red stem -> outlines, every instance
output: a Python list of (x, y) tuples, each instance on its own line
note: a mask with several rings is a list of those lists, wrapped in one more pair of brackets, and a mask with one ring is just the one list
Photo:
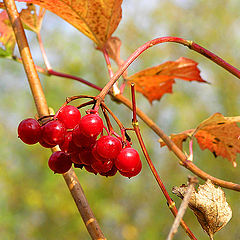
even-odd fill
[(197, 44), (192, 41), (186, 40), (181, 38), (173, 37), (160, 37), (147, 42), (141, 46), (132, 54), (130, 56), (121, 66), (111, 79), (106, 85), (97, 97), (99, 102), (102, 101), (110, 90), (113, 85), (129, 66), (137, 57), (149, 48), (155, 45), (162, 43), (169, 42), (173, 42), (181, 44), (188, 47), (193, 50), (205, 56), (231, 73), (235, 75), (236, 77), (240, 78), (240, 71), (236, 68), (229, 64), (225, 61), (216, 55), (212, 53), (206, 49)]
[(99, 91), (103, 90), (102, 89), (102, 88), (98, 86), (83, 79), (79, 77), (74, 76), (69, 74), (58, 72), (51, 69), (47, 72), (51, 75), (58, 76), (58, 77), (62, 77), (70, 79), (76, 80), (82, 83)]
[[(138, 124), (136, 113), (136, 103), (135, 96), (134, 85), (131, 85), (132, 105), (133, 115), (133, 119), (132, 124), (133, 126), (140, 145), (144, 155), (151, 170), (155, 178), (165, 197), (167, 201), (169, 207), (171, 211), (176, 218), (178, 211), (175, 205), (175, 203), (171, 198), (166, 189), (157, 171), (152, 162), (142, 138)], [(181, 225), (185, 230), (188, 235), (191, 239), (197, 240), (193, 233), (191, 231), (182, 219), (181, 221)]]

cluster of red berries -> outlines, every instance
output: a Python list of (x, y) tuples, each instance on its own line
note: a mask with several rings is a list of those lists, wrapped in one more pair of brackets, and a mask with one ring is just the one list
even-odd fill
[(87, 171), (105, 176), (114, 176), (118, 170), (122, 176), (130, 177), (136, 176), (141, 171), (142, 165), (138, 152), (134, 149), (131, 146), (127, 140), (123, 141), (121, 137), (116, 137), (109, 134), (107, 135), (103, 135), (104, 124), (100, 116), (96, 112), (90, 111), (84, 116), (82, 118), (78, 108), (70, 105), (66, 105), (59, 110), (54, 117), (41, 126), (37, 120), (30, 118), (23, 120), (18, 127), (18, 136), (25, 144), (34, 144), (38, 142), (44, 147), (49, 148), (59, 145), (61, 151), (54, 152), (49, 159), (48, 164), (51, 170), (55, 173), (65, 173), (70, 169), (73, 162), (75, 167), (83, 168), (84, 167)]

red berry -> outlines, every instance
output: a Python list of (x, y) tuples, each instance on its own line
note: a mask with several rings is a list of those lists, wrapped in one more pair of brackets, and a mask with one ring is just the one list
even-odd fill
[(77, 151), (76, 153), (72, 153), (71, 156), (71, 160), (74, 164), (78, 164), (79, 165), (83, 164), (79, 157), (79, 153)]
[(46, 148), (52, 148), (56, 146), (56, 145), (57, 144), (51, 145), (47, 143), (41, 138), (39, 141), (39, 144), (42, 146)]
[(84, 165), (85, 169), (89, 172), (94, 173), (96, 176), (98, 172), (95, 170), (89, 165)]
[(81, 131), (79, 125), (78, 125), (74, 128), (73, 132), (73, 136), (72, 134), (73, 141), (77, 147), (90, 147), (94, 145), (96, 141), (96, 137), (87, 137), (81, 133)]
[(38, 121), (34, 120), (36, 119), (29, 118), (28, 119), (22, 120), (19, 125), (18, 128), (18, 136), (24, 143), (29, 144), (33, 144), (38, 143), (41, 137), (41, 127), (38, 122)]
[(60, 149), (64, 152), (66, 153), (70, 153), (77, 152), (79, 149), (74, 143), (72, 139), (72, 132), (70, 131), (68, 132), (66, 132), (64, 140), (61, 144), (59, 144)]
[(105, 173), (111, 170), (113, 166), (113, 161), (109, 160), (107, 161), (96, 161), (91, 164), (91, 167), (95, 170), (100, 173)]
[(81, 119), (79, 123), (79, 126), (83, 135), (84, 135), (87, 137), (96, 137), (102, 132), (103, 128), (103, 122), (101, 118), (100, 118), (98, 114), (88, 114), (81, 118)]
[(45, 124), (42, 129), (42, 137), (44, 141), (48, 144), (52, 145), (56, 145), (60, 144), (64, 141), (66, 130), (66, 129), (63, 124), (59, 121), (57, 120), (53, 120), (55, 121), (51, 121)]
[(99, 155), (96, 149), (96, 143), (92, 148), (92, 154), (96, 160), (101, 161), (108, 161), (112, 159), (110, 159), (104, 158)]
[(79, 111), (76, 107), (69, 105), (67, 105), (61, 109), (57, 115), (57, 119), (63, 123), (66, 129), (73, 129), (79, 122), (81, 118), (81, 115)]
[(116, 174), (118, 170), (117, 169), (114, 165), (113, 165), (112, 169), (110, 171), (103, 173), (99, 173), (100, 175), (108, 177), (113, 176)]
[(104, 158), (108, 158), (113, 159), (117, 157), (120, 152), (122, 148), (122, 144), (120, 140), (112, 136), (101, 136), (96, 143), (96, 150), (99, 155)]
[(118, 169), (119, 171), (124, 172), (134, 172), (138, 168), (141, 163), (141, 161), (138, 153), (135, 149), (131, 148), (128, 147), (121, 150), (121, 151), (117, 157), (115, 161), (115, 165)]
[(96, 160), (93, 155), (91, 151), (92, 150), (87, 148), (83, 148), (79, 150), (79, 158), (82, 163), (82, 164), (89, 165), (93, 164)]
[(70, 159), (70, 156), (65, 153), (61, 151), (56, 151), (58, 152), (54, 152), (49, 159), (48, 164), (50, 169), (56, 173), (60, 173), (62, 174), (68, 171), (71, 167), (72, 163)]
[(142, 168), (142, 164), (140, 160), (140, 164), (136, 167), (134, 171), (128, 172), (124, 172), (120, 171), (120, 174), (126, 177), (130, 178), (135, 176), (139, 174)]

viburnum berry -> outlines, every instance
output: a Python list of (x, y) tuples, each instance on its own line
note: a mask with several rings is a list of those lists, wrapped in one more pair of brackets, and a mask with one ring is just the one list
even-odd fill
[(87, 137), (84, 135), (83, 135), (79, 126), (78, 124), (73, 130), (73, 133), (72, 137), (73, 141), (77, 147), (90, 147), (95, 144), (96, 140), (96, 137)]
[(52, 145), (56, 144), (55, 145), (61, 144), (64, 140), (66, 131), (66, 129), (63, 124), (59, 121), (58, 120), (54, 120), (45, 124), (42, 128), (42, 137), (44, 141), (48, 144)]
[(18, 136), (24, 143), (29, 144), (33, 144), (38, 143), (41, 137), (41, 127), (39, 123), (35, 119), (29, 118), (21, 121), (18, 127)]
[(112, 169), (107, 172), (103, 173), (105, 172), (100, 172), (99, 174), (103, 176), (109, 177), (113, 176), (117, 173), (118, 169), (113, 165)]
[(113, 159), (117, 157), (120, 152), (122, 148), (122, 144), (120, 140), (114, 137), (109, 135), (110, 136), (103, 136), (98, 139), (96, 143), (96, 150), (99, 155), (104, 158), (111, 159)]
[(91, 165), (84, 165), (84, 167), (87, 171), (95, 174), (96, 176), (98, 172), (91, 167)]
[(75, 153), (71, 153), (71, 161), (75, 164), (79, 165), (83, 164), (79, 157), (79, 153), (77, 152), (73, 152)]
[(59, 144), (60, 149), (64, 152), (69, 153), (77, 152), (79, 149), (74, 143), (72, 139), (72, 131), (68, 131), (70, 132), (66, 132), (64, 140), (61, 144)]
[(87, 137), (96, 137), (102, 132), (103, 128), (103, 122), (101, 118), (98, 114), (88, 114), (84, 116), (83, 116), (80, 121), (79, 123), (79, 127), (81, 131), (82, 134)]
[(93, 155), (91, 149), (87, 148), (81, 148), (79, 151), (79, 158), (82, 163), (82, 164), (89, 165), (93, 164), (96, 160)]
[(46, 148), (52, 148), (56, 146), (56, 144), (52, 145), (45, 142), (43, 138), (40, 138), (39, 143), (40, 145)]
[(96, 161), (91, 164), (91, 167), (95, 170), (100, 173), (105, 173), (111, 170), (113, 166), (113, 161), (109, 160), (107, 161)]
[(118, 155), (115, 161), (115, 165), (121, 173), (122, 172), (127, 172), (127, 173), (136, 171), (141, 163), (140, 157), (137, 151), (133, 148), (128, 147), (123, 149), (122, 149), (120, 153)]
[(68, 106), (65, 106), (59, 111), (57, 115), (57, 119), (63, 123), (66, 129), (73, 129), (79, 122), (81, 118), (81, 115), (78, 109), (75, 107), (71, 105), (66, 105)]
[(126, 172), (119, 171), (121, 175), (129, 178), (133, 177), (137, 175), (141, 172), (142, 166), (141, 160), (139, 165), (138, 163), (138, 166), (136, 167), (134, 171)]
[(71, 168), (72, 164), (71, 159), (70, 161), (70, 156), (65, 153), (61, 151), (55, 151), (50, 157), (48, 163), (49, 167), (54, 173), (58, 173), (62, 174), (66, 172)]

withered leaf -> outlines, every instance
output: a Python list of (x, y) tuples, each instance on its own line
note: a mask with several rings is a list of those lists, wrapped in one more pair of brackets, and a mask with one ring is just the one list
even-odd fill
[(106, 41), (110, 38), (112, 34), (116, 29), (121, 19), (122, 15), (122, 10), (121, 8), (122, 0), (107, 0), (103, 1), (99, 0), (71, 0), (73, 1), (65, 0), (17, 0), (23, 2), (32, 3), (40, 6), (56, 14), (63, 19), (71, 24), (80, 31), (95, 42), (99, 48), (102, 48)]
[(140, 92), (148, 99), (151, 104), (153, 100), (160, 100), (163, 95), (167, 93), (172, 93), (172, 86), (175, 82), (174, 79), (177, 78), (187, 81), (195, 81), (202, 82), (206, 83), (206, 81), (202, 79), (200, 75), (200, 71), (197, 67), (198, 63), (192, 60), (187, 58), (182, 57), (175, 61), (169, 61), (157, 66), (146, 69), (135, 74), (127, 78), (129, 84), (134, 83), (136, 87), (136, 91)]
[[(189, 137), (195, 137), (199, 145), (202, 150), (209, 149), (216, 156), (221, 156), (228, 159), (233, 165), (235, 167), (237, 166), (236, 157), (237, 153), (240, 153), (240, 129), (237, 124), (240, 122), (240, 116), (234, 117), (225, 117), (220, 113), (215, 113), (207, 119), (202, 122), (195, 130), (191, 129), (178, 134), (171, 135), (171, 139), (182, 149), (182, 142)], [(161, 146), (165, 146), (159, 139)]]
[[(193, 211), (202, 227), (207, 233), (212, 240), (214, 234), (221, 229), (228, 223), (232, 216), (232, 211), (229, 205), (226, 200), (225, 195), (223, 191), (220, 187), (216, 188), (215, 187), (210, 180), (207, 180), (205, 184), (199, 186), (197, 191), (193, 191), (189, 202), (189, 206)], [(187, 190), (187, 185), (181, 185), (183, 186), (173, 188), (171, 191), (179, 197), (183, 199), (184, 196)]]

